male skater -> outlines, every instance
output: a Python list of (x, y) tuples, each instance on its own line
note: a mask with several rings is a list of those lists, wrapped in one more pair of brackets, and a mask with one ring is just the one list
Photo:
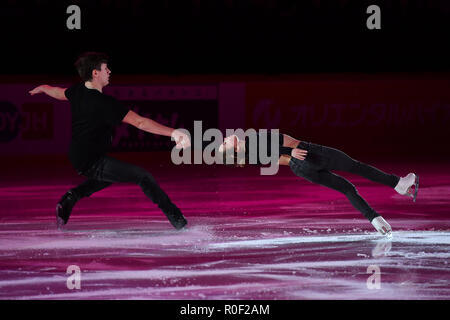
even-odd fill
[(88, 52), (81, 55), (74, 64), (83, 82), (74, 85), (68, 89), (43, 85), (37, 87), (29, 92), (32, 95), (40, 93), (44, 93), (59, 100), (68, 100), (71, 106), (72, 122), (72, 136), (69, 154), (70, 161), (78, 174), (89, 178), (77, 187), (71, 189), (61, 198), (56, 207), (57, 225), (59, 229), (68, 222), (72, 209), (77, 201), (94, 193), (116, 182), (131, 182), (139, 185), (143, 191), (164, 213), (174, 227), (178, 230), (183, 228), (187, 223), (179, 208), (173, 204), (167, 195), (161, 188), (150, 173), (140, 167), (106, 156), (111, 144), (114, 125), (119, 125), (121, 121), (134, 126), (141, 130), (155, 134), (174, 137), (177, 148), (187, 148), (191, 145), (188, 136), (181, 132), (160, 124), (148, 118), (142, 117), (125, 107), (116, 99), (102, 93), (102, 89), (108, 84), (111, 72), (108, 68), (108, 58), (104, 53)]

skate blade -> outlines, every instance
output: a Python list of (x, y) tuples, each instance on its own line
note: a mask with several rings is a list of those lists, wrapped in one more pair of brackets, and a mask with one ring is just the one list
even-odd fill
[(420, 176), (416, 175), (415, 184), (415, 188), (413, 198), (413, 202), (416, 202), (416, 200), (419, 188), (419, 177)]
[(391, 238), (392, 236), (392, 229), (388, 228), (384, 226), (383, 226), (377, 231), (382, 235), (388, 237), (386, 238)]
[(59, 210), (63, 208), (58, 204), (56, 208), (56, 226), (58, 230), (62, 230), (64, 225), (65, 225), (64, 221), (61, 217), (60, 219), (59, 213)]
[[(415, 201), (417, 196), (419, 185), (419, 178), (416, 174), (416, 176), (415, 180), (414, 185), (413, 185), (409, 187), (404, 195), (405, 195), (412, 198), (414, 203)], [(413, 189), (414, 186), (414, 191)]]

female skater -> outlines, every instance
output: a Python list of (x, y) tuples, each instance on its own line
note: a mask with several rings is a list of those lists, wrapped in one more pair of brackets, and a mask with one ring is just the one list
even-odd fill
[[(331, 169), (353, 173), (393, 188), (400, 194), (412, 197), (415, 203), (419, 184), (419, 177), (412, 172), (403, 178), (392, 174), (387, 174), (376, 168), (353, 159), (343, 152), (333, 148), (295, 139), (288, 135), (279, 133), (278, 137), (279, 155), (279, 165), (289, 165), (294, 174), (311, 182), (331, 188), (344, 194), (355, 208), (363, 214), (382, 235), (391, 236), (392, 228), (359, 194), (355, 186), (343, 177), (331, 172)], [(240, 139), (235, 135), (227, 136), (218, 151), (223, 153), (224, 163), (229, 153), (236, 166), (249, 161), (249, 138)], [(271, 138), (272, 134), (267, 134), (267, 149), (270, 154)], [(261, 141), (260, 136), (256, 135), (256, 145), (259, 151)], [(233, 147), (234, 151), (225, 152)], [(238, 154), (244, 155), (239, 159)], [(236, 162), (241, 158), (241, 163)]]

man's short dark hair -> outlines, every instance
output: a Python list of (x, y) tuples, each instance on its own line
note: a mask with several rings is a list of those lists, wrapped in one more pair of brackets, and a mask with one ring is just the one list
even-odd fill
[(92, 70), (101, 70), (102, 63), (108, 63), (108, 57), (105, 53), (95, 52), (85, 52), (79, 56), (75, 63), (75, 66), (77, 70), (79, 75), (83, 81), (88, 81), (92, 80)]

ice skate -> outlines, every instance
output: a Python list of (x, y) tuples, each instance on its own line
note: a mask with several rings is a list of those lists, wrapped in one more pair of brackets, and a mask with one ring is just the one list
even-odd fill
[(181, 212), (180, 209), (175, 206), (174, 206), (168, 210), (162, 210), (165, 214), (169, 221), (176, 230), (182, 230), (186, 226), (188, 222), (187, 221)]
[(399, 194), (408, 196), (412, 198), (415, 203), (416, 199), (419, 187), (419, 178), (416, 174), (412, 173), (410, 173), (405, 177), (401, 177), (395, 189)]
[(72, 210), (74, 206), (78, 199), (72, 191), (68, 191), (61, 199), (58, 203), (56, 207), (56, 224), (58, 229), (61, 229), (68, 221)]
[(170, 219), (171, 224), (173, 225), (176, 230), (180, 230), (184, 229), (188, 222), (187, 221), (182, 215), (181, 217), (175, 218)]
[(387, 223), (383, 217), (379, 216), (378, 216), (371, 221), (372, 224), (379, 233), (386, 236), (387, 238), (391, 238), (392, 236), (392, 230), (391, 226)]

